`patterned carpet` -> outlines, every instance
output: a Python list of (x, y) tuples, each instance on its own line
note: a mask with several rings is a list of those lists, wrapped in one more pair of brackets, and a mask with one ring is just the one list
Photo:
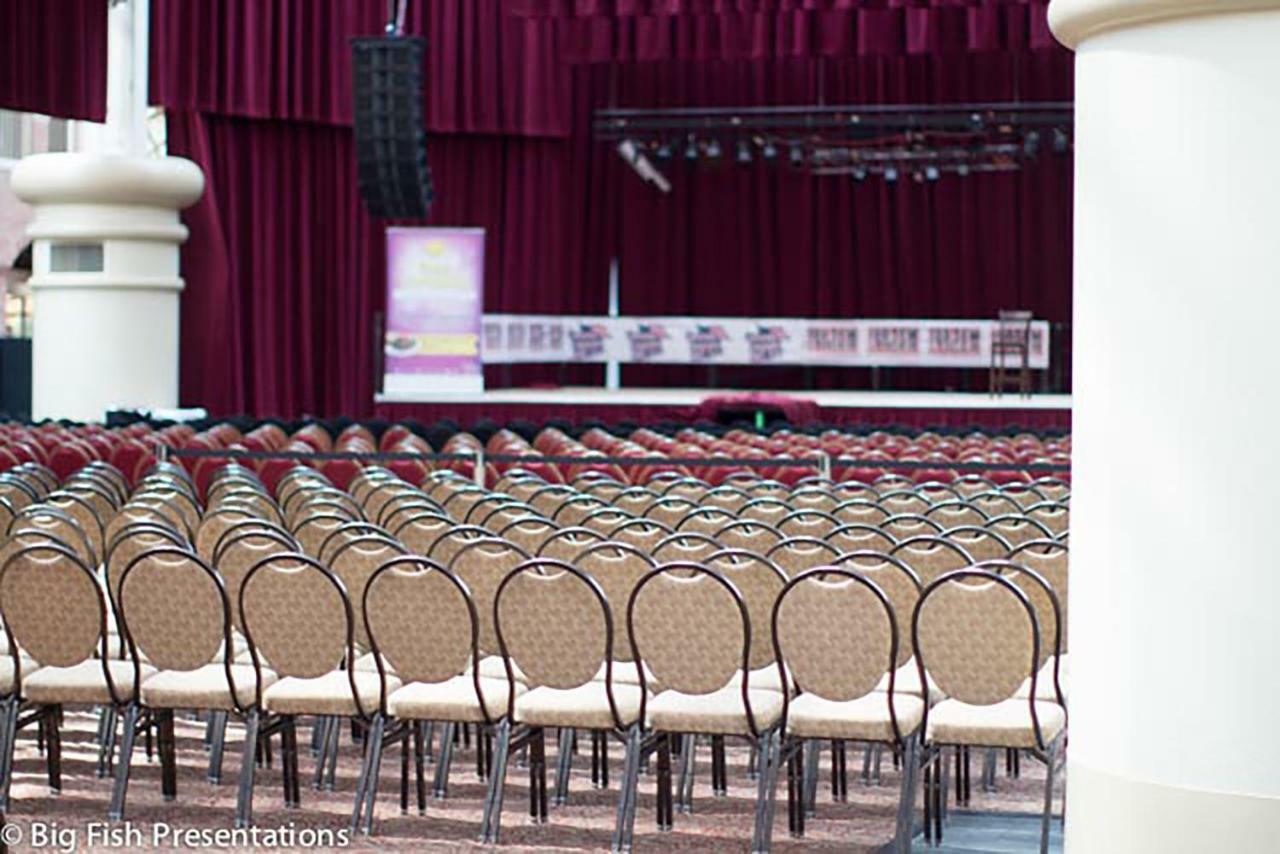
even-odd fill
[[(28, 850), (34, 823), (75, 830), (77, 849), (106, 848), (88, 836), (90, 825), (105, 822), (111, 783), (96, 777), (95, 717), (87, 712), (67, 712), (63, 737), (63, 792), (55, 797), (47, 789), (44, 764), (31, 729), (21, 732), (16, 750), (9, 821), (23, 830), (23, 841), (11, 850)], [(140, 742), (137, 750), (126, 810), (129, 826), (150, 842), (159, 825), (182, 829), (216, 829), (232, 827), (242, 731), (234, 722), (228, 732), (223, 782), (214, 786), (205, 780), (208, 756), (202, 744), (203, 723), (177, 721), (178, 799), (166, 804), (160, 795), (160, 763), (147, 761)], [(456, 752), (448, 799), (428, 801), (426, 816), (402, 815), (399, 808), (400, 750), (395, 747), (383, 758), (373, 839), (355, 836), (347, 850), (455, 851), (477, 848), (484, 786), (476, 779), (473, 749)], [(598, 851), (610, 847), (622, 754), (621, 745), (611, 747), (610, 790), (594, 790), (590, 780), (590, 752), (585, 743), (575, 762), (568, 805), (550, 808), (549, 824), (536, 826), (528, 817), (528, 773), (513, 763), (507, 781), (501, 847), (513, 851)], [(674, 831), (658, 833), (654, 819), (655, 776), (641, 775), (635, 851), (740, 851), (749, 848), (755, 788), (745, 773), (748, 749), (734, 746), (728, 752), (730, 788), (727, 797), (714, 798), (710, 789), (710, 752), (700, 750), (693, 815), (676, 814)], [(865, 786), (856, 775), (861, 767), (861, 750), (849, 751), (849, 802), (832, 802), (825, 753), (816, 816), (808, 821), (804, 840), (790, 839), (786, 825), (785, 776), (781, 782), (772, 844), (776, 851), (875, 851), (890, 839), (900, 777), (887, 761), (881, 786)], [(309, 786), (315, 760), (308, 749), (311, 729), (304, 725), (299, 732), (302, 808), (283, 808), (278, 753), (272, 768), (259, 768), (254, 803), (257, 828), (291, 828), (295, 834), (327, 828), (333, 835), (347, 827), (361, 756), (344, 732), (335, 791), (316, 791)], [(1043, 791), (1043, 767), (1024, 757), (1021, 778), (1006, 778), (1002, 762), (995, 794), (978, 792), (976, 760), (971, 811), (1038, 813)], [(549, 739), (547, 763), (553, 777), (556, 747)], [(1059, 790), (1054, 813), (1062, 807)], [(427, 765), (428, 787), (434, 766)]]

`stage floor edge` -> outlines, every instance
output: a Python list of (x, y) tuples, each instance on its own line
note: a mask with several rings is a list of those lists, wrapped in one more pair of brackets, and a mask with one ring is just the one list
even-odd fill
[[(554, 389), (517, 388), (495, 389), (480, 393), (402, 396), (378, 395), (376, 399), (378, 417), (390, 420), (415, 419), (423, 423), (448, 418), (465, 426), (481, 418), (501, 423), (519, 419), (537, 422), (551, 420), (651, 423), (693, 419), (698, 405), (707, 397), (747, 393), (741, 390), (689, 388), (628, 388), (613, 390), (597, 387), (566, 387)], [(1072, 396), (1041, 394), (1028, 396), (938, 392), (758, 390), (752, 393), (786, 396), (811, 401), (819, 407), (819, 419), (825, 423), (846, 424), (958, 427), (975, 426), (991, 430), (1021, 425), (1030, 429), (1070, 430)]]

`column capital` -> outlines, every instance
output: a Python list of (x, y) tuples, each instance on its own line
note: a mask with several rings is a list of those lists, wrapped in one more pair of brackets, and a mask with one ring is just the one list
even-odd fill
[(201, 197), (205, 184), (203, 171), (191, 161), (177, 157), (154, 158), (116, 154), (46, 153), (25, 157), (14, 170), (11, 181), (13, 190), (21, 199), (35, 206), (55, 204), (128, 205), (175, 210), (186, 208)]
[(1059, 41), (1071, 48), (1077, 48), (1085, 40), (1100, 33), (1131, 26), (1188, 17), (1264, 10), (1280, 8), (1280, 0), (1052, 0), (1048, 10), (1048, 18), (1051, 29)]

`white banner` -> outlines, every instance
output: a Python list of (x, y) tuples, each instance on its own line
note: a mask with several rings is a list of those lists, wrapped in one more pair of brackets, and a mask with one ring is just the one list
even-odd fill
[[(958, 367), (988, 367), (991, 362), (991, 344), (1000, 324), (993, 320), (838, 320), (781, 318), (605, 317), (485, 314), (483, 322), (482, 354), (484, 363), (568, 362), (597, 363), (605, 362), (683, 364), (775, 364), (798, 365)], [(1030, 367), (1045, 370), (1049, 363), (1049, 322), (1033, 320), (1030, 330)], [(1008, 356), (1008, 366), (1014, 367), (1015, 358)]]

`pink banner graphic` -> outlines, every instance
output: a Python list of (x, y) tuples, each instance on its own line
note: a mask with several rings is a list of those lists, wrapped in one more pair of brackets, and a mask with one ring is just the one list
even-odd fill
[(482, 348), (484, 229), (419, 228), (395, 227), (387, 229), (387, 302), (384, 350), (384, 392), (389, 395), (444, 392), (473, 393), (483, 390)]

